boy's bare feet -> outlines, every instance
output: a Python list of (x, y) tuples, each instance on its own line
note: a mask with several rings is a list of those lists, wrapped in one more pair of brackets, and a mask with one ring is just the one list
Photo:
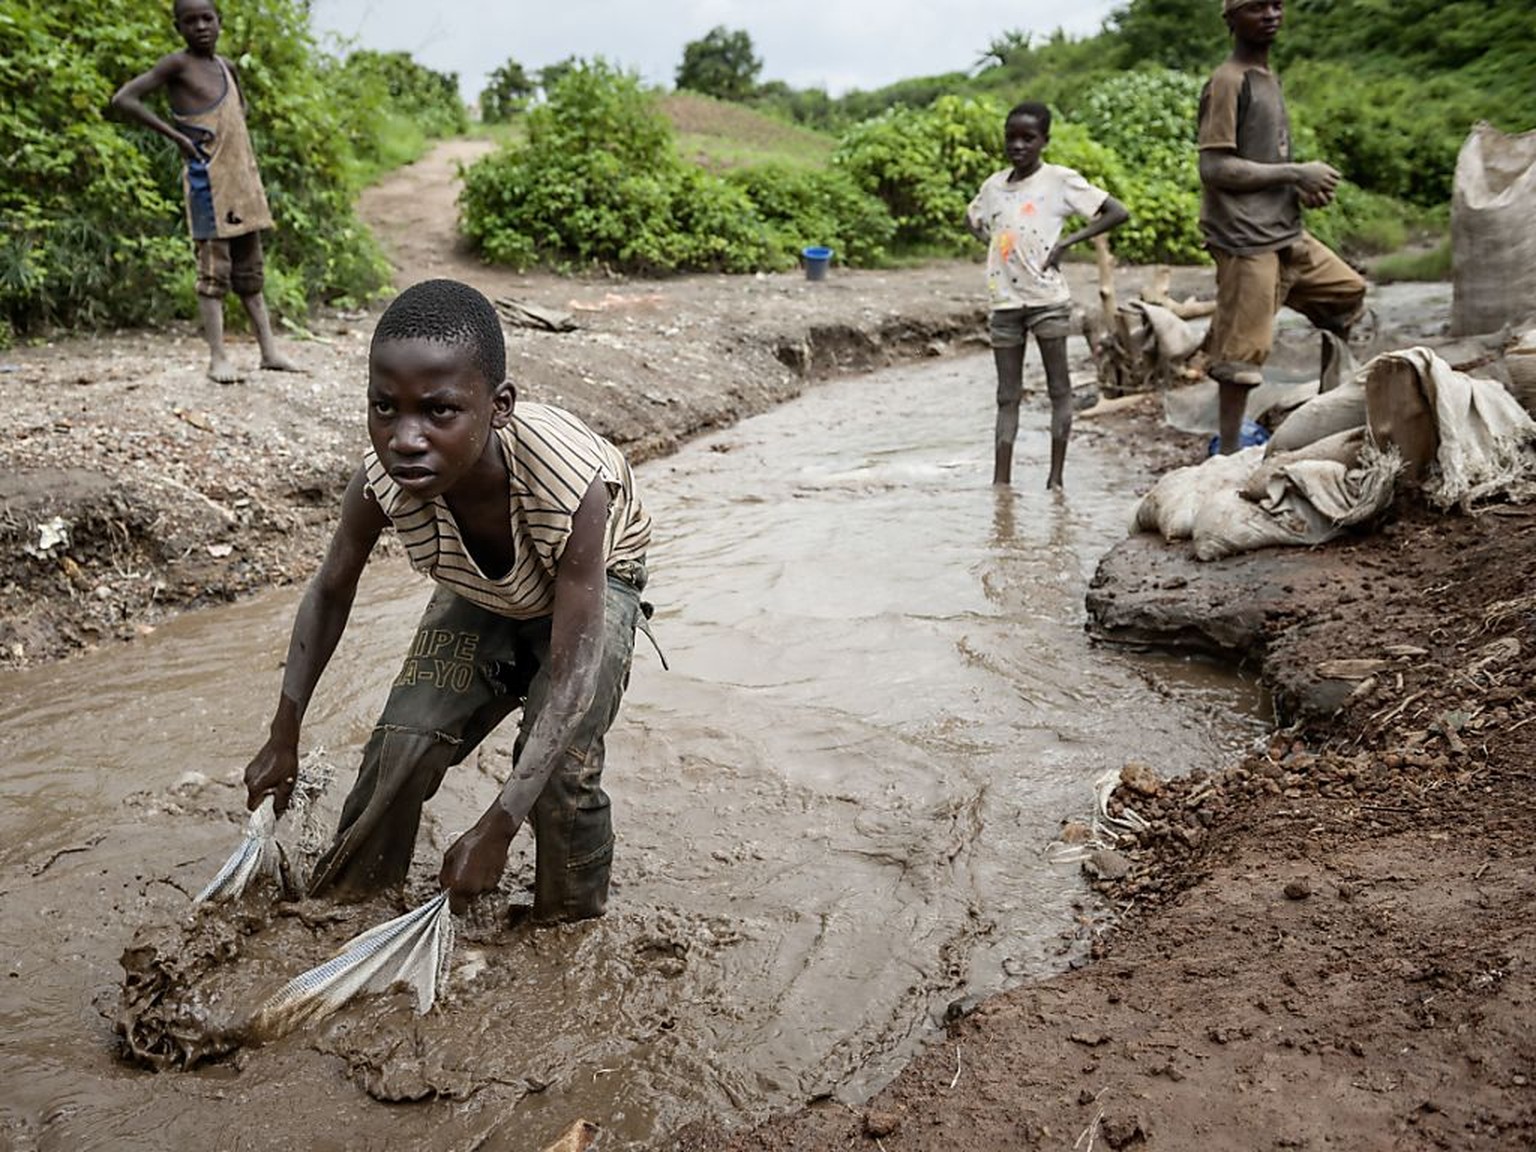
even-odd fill
[(243, 379), (242, 375), (223, 355), (216, 355), (211, 358), (207, 374), (212, 381), (221, 384), (233, 384)]
[(304, 367), (280, 352), (275, 351), (263, 355), (260, 367), (264, 370), (301, 373), (306, 371)]

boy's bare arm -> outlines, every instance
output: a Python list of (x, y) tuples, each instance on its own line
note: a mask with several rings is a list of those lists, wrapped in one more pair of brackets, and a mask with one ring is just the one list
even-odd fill
[(1230, 192), (1258, 191), (1283, 185), (1293, 185), (1297, 187), (1305, 204), (1310, 207), (1324, 207), (1333, 197), (1341, 174), (1329, 164), (1317, 161), (1304, 163), (1269, 163), (1241, 158), (1234, 151), (1205, 147), (1199, 153), (1199, 172), (1202, 183)]
[(360, 467), (350, 482), (343, 498), (341, 518), (321, 567), (308, 586), (296, 614), (287, 655), (280, 699), (270, 726), (268, 739), (245, 770), (248, 807), (255, 808), (267, 794), (275, 795), (279, 812), (286, 809), (296, 774), (301, 724), (314, 690), (345, 629), (360, 575), (388, 520), (366, 490), (366, 474)]
[(456, 896), (455, 903), (495, 887), (504, 869), (509, 845), (556, 766), (566, 754), (574, 730), (591, 705), (596, 689), (604, 638), (606, 577), (604, 547), (609, 496), (601, 479), (592, 482), (575, 513), (572, 530), (559, 561), (550, 639), (550, 685), (548, 701), (531, 727), (523, 749), (504, 788), (476, 824), (450, 847), (444, 858), (439, 882)]
[(109, 103), (114, 110), (163, 136), (175, 144), (186, 159), (197, 159), (199, 155), (196, 144), (187, 136), (165, 120), (144, 103), (144, 98), (161, 89), (177, 82), (186, 63), (181, 53), (172, 53), (162, 58), (149, 70), (129, 80), (115, 92)]
[(1056, 268), (1066, 249), (1076, 244), (1117, 227), (1129, 220), (1129, 212), (1120, 201), (1107, 195), (1098, 212), (1084, 227), (1059, 240), (1048, 255), (1045, 266), (1049, 268)]

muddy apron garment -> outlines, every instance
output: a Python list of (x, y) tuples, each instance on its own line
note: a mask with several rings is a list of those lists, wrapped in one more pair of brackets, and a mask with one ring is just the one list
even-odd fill
[[(414, 640), (366, 748), (356, 783), (345, 801), (335, 840), (317, 862), (308, 887), (312, 896), (328, 891), (363, 893), (403, 882), (409, 869), (424, 802), (435, 794), (448, 767), (459, 763), (514, 709), (523, 709), (514, 755), (519, 758), (528, 732), (548, 698), (549, 616), (519, 621), (489, 612), (440, 586), (425, 610)], [(536, 841), (535, 919), (580, 919), (601, 914), (605, 909), (613, 847), (610, 802), (601, 785), (606, 737), (627, 686), (645, 576), (642, 564), (630, 563), (623, 579), (609, 570), (605, 598), (605, 630), (594, 699), (529, 815)]]
[(174, 123), (197, 147), (201, 158), (185, 162), (183, 179), (188, 225), (193, 240), (223, 239), (271, 228), (273, 223), (246, 126), (243, 101), (236, 82), (224, 61), (218, 60), (225, 82), (223, 95), (214, 104), (197, 112), (173, 115)]

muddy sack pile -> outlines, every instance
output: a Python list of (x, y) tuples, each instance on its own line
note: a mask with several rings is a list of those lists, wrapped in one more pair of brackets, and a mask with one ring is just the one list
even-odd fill
[(1158, 532), (1168, 541), (1191, 539), (1196, 557), (1204, 562), (1271, 545), (1316, 545), (1370, 522), (1389, 507), (1401, 485), (1411, 486), (1432, 508), (1464, 510), (1495, 498), (1521, 502), (1536, 496), (1536, 423), (1501, 383), (1458, 373), (1428, 348), (1417, 347), (1376, 356), (1351, 379), (1293, 409), (1266, 444), (1167, 473), (1136, 507), (1132, 531)]

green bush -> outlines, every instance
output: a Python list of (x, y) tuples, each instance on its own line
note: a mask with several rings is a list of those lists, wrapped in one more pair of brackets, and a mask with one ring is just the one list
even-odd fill
[(335, 72), (335, 79), (342, 84), (355, 83), (364, 88), (377, 85), (380, 94), (342, 100), (350, 108), (389, 107), (394, 115), (407, 117), (430, 139), (467, 133), (469, 124), (467, 111), (459, 95), (457, 74), (437, 72), (422, 65), (405, 52), (381, 52), (370, 50), (352, 50)]
[(1202, 79), (1167, 68), (1123, 73), (1095, 84), (1082, 98), (1076, 115), (1095, 141), (1111, 150), (1121, 163), (1119, 172), (1108, 177), (1104, 186), (1126, 206), (1132, 218), (1111, 235), (1114, 248), (1123, 258), (1139, 262), (1196, 263), (1206, 259), (1199, 227), (1200, 185), (1195, 134)]
[(899, 244), (932, 246), (941, 251), (962, 252), (971, 242), (965, 226), (965, 209), (984, 179), (1000, 167), (1004, 109), (992, 101), (943, 96), (924, 109), (896, 106), (850, 129), (841, 139), (832, 163), (850, 175), (859, 187), (885, 204), (895, 224), (894, 240)]
[(190, 259), (177, 193), (156, 175), (157, 163), (172, 164), (174, 153), (165, 142), (106, 123), (102, 115), (119, 76), (125, 79), (151, 62), (141, 45), (155, 39), (169, 21), (158, 8), (148, 13), (124, 0), (109, 0), (89, 6), (64, 2), (43, 6), (0, 0), (0, 135), (0, 154), (6, 158), (5, 178), (0, 183), (0, 313), (6, 329), (20, 334), (57, 322), (141, 322), (164, 312), (175, 300), (174, 270)]
[(822, 245), (835, 249), (839, 260), (851, 266), (879, 266), (887, 261), (889, 244), (895, 232), (895, 222), (880, 200), (862, 191), (847, 172), (840, 169), (816, 170), (784, 164), (765, 164), (728, 173), (727, 180), (744, 190), (759, 218), (766, 224), (776, 252), (787, 265), (807, 245)]
[(557, 265), (602, 266), (637, 272), (696, 270), (747, 271), (774, 265), (776, 248), (743, 190), (682, 160), (675, 149), (671, 127), (634, 76), (599, 61), (577, 62), (556, 81), (545, 102), (527, 113), (527, 142), (503, 148), (466, 169), (461, 197), (464, 231), (488, 260), (523, 267), (540, 262)]

